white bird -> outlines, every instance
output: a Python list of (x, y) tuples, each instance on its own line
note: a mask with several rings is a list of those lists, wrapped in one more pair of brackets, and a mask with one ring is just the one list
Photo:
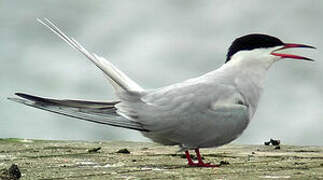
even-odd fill
[[(22, 93), (15, 93), (19, 98), (8, 98), (12, 100), (33, 107), (79, 119), (113, 126), (137, 130), (155, 142), (166, 145), (179, 145), (181, 151), (185, 151), (189, 166), (202, 167), (217, 167), (212, 164), (203, 162), (198, 148), (217, 147), (228, 143), (239, 137), (246, 128), (254, 115), (260, 97), (263, 91), (265, 74), (272, 64), (284, 58), (288, 58), (313, 61), (312, 59), (295, 55), (281, 53), (280, 50), (291, 48), (315, 48), (307, 45), (284, 43), (279, 39), (265, 34), (251, 34), (240, 37), (234, 40), (228, 51), (225, 63), (220, 68), (195, 78), (161, 88), (150, 90), (146, 90), (142, 88), (125, 74), (104, 58), (89, 52), (79, 43), (65, 34), (52, 22), (45, 18), (39, 21), (75, 49), (79, 51), (102, 70), (114, 88), (118, 101), (103, 102), (76, 100), (62, 100), (39, 97)], [(195, 150), (198, 161), (194, 162), (190, 157), (189, 150)]]

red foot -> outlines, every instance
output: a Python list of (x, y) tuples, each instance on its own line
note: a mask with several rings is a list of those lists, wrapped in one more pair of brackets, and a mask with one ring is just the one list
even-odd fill
[(209, 163), (201, 163), (197, 162), (199, 163), (188, 163), (189, 166), (198, 167), (220, 167), (218, 165), (214, 165)]
[(200, 154), (199, 149), (195, 149), (196, 154), (198, 159), (198, 162), (196, 163), (194, 163), (190, 156), (189, 152), (187, 151), (185, 151), (186, 157), (188, 161), (188, 165), (190, 166), (197, 167), (219, 167), (218, 165), (214, 165), (209, 163), (205, 163), (203, 162)]

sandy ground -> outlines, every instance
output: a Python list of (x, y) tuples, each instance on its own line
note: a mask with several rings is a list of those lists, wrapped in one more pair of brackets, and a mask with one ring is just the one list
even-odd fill
[(318, 179), (323, 178), (323, 147), (295, 146), (281, 145), (279, 149), (275, 149), (274, 146), (254, 145), (228, 145), (215, 149), (202, 149), (201, 152), (205, 162), (210, 162), (214, 164), (222, 164), (217, 168), (193, 168), (186, 165), (186, 160), (182, 153), (176, 153), (178, 147), (163, 146), (152, 143), (122, 142), (98, 142), (64, 141), (28, 140), (16, 139), (0, 139), (0, 179), (4, 179), (9, 177), (8, 170), (12, 164), (17, 164), (22, 176), (20, 179), (132, 179), (231, 179), (292, 179), (296, 178), (305, 179), (316, 178)]

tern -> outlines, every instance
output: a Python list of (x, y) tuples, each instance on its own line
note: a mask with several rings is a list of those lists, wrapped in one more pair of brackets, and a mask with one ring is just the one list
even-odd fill
[[(88, 51), (78, 42), (64, 33), (53, 23), (45, 18), (38, 20), (72, 47), (80, 52), (98, 67), (105, 75), (113, 87), (117, 100), (113, 101), (92, 101), (44, 98), (23, 93), (14, 93), (20, 97), (8, 99), (25, 105), (87, 121), (140, 131), (144, 136), (149, 138), (153, 141), (165, 145), (178, 145), (185, 153), (189, 166), (200, 167), (216, 167), (217, 165), (203, 162), (199, 149), (224, 145), (238, 138), (246, 128), (253, 117), (257, 108), (258, 103), (263, 91), (265, 75), (273, 63), (285, 58), (312, 61), (312, 59), (296, 55), (283, 53), (282, 50), (293, 48), (316, 48), (312, 46), (302, 44), (286, 43), (275, 37), (264, 34), (248, 34), (235, 39), (228, 50), (225, 63), (217, 69), (198, 77), (164, 87), (150, 90), (144, 89), (106, 59)], [(189, 153), (190, 150), (195, 150), (197, 157), (197, 162), (193, 161)]]

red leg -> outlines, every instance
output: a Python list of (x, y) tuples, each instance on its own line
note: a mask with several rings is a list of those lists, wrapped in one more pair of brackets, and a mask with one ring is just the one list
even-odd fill
[(202, 161), (202, 157), (201, 156), (198, 148), (196, 149), (195, 150), (197, 156), (198, 162), (198, 167), (220, 167), (218, 165), (214, 165), (209, 163), (205, 163)]
[(189, 151), (185, 151), (185, 154), (188, 161), (188, 165), (190, 166), (194, 166), (195, 164), (191, 158), (191, 155), (190, 157)]
[(190, 166), (199, 167), (220, 167), (217, 165), (213, 165), (209, 163), (205, 163), (202, 161), (202, 157), (201, 156), (198, 148), (196, 149), (195, 150), (197, 156), (198, 162), (196, 163), (194, 163), (190, 156), (189, 151), (185, 151), (185, 154), (188, 161), (188, 165)]

